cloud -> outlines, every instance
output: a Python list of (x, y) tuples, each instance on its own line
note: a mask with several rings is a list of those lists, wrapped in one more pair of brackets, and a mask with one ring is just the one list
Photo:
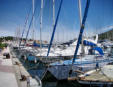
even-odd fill
[(101, 28), (99, 33), (103, 33), (111, 30), (112, 28), (113, 30), (113, 25), (109, 25), (111, 26), (106, 26), (102, 28)]
[(0, 36), (14, 36), (14, 33), (9, 30), (2, 28), (0, 28)]
[[(16, 26), (11, 26), (13, 27), (7, 26), (5, 27), (0, 27), (0, 36), (15, 36), (15, 34), (17, 30), (17, 28)], [(21, 29), (21, 27), (18, 27), (19, 28)], [(21, 32), (21, 30), (19, 31)]]

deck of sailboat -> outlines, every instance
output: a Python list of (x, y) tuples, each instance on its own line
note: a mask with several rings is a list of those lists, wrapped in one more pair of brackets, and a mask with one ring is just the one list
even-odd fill
[[(103, 70), (97, 69), (99, 70), (94, 70), (90, 71), (91, 73), (91, 74), (81, 77), (80, 76), (79, 83), (84, 84), (94, 84), (92, 85), (96, 84), (100, 85), (101, 84), (113, 84), (113, 78), (112, 77), (108, 77), (104, 72), (101, 71)], [(108, 74), (109, 74), (109, 73), (108, 72)]]

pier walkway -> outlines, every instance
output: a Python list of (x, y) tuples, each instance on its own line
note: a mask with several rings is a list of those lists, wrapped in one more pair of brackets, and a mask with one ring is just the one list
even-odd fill
[[(42, 85), (40, 80), (37, 76), (37, 78), (32, 78), (32, 77), (27, 71), (19, 60), (12, 51), (10, 54), (10, 49), (9, 47), (5, 48), (0, 54), (0, 87), (42, 87)], [(2, 55), (5, 53), (9, 53), (10, 55), (10, 58), (5, 58), (7, 57)]]
[(6, 49), (4, 49), (0, 54), (0, 87), (18, 87), (18, 86), (15, 74), (13, 67), (12, 60), (10, 58), (8, 59), (5, 58), (5, 55), (4, 57), (2, 53), (7, 52), (9, 52), (9, 48)]

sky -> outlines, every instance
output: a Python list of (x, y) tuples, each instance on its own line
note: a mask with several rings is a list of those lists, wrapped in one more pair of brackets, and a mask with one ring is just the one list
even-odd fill
[[(32, 14), (32, 0), (0, 0), (0, 36), (16, 36), (18, 31), (20, 37), (23, 30), (23, 27), (25, 22), (25, 18), (30, 10), (30, 14), (27, 25), (24, 35), (24, 37), (26, 37), (26, 33), (28, 29), (29, 24), (31, 20)], [(90, 0), (90, 4), (89, 9), (88, 16), (87, 16), (85, 28), (84, 35), (88, 36), (92, 36), (92, 35), (107, 31), (112, 28), (113, 28), (113, 0)], [(78, 36), (80, 28), (79, 14), (78, 5), (78, 0), (63, 0), (63, 2), (59, 18), (58, 23), (56, 29), (54, 41), (59, 41), (57, 42), (63, 41), (67, 41), (72, 39)], [(53, 28), (53, 21), (52, 16), (53, 18), (52, 11), (52, 0), (44, 0), (44, 4), (42, 20), (42, 40), (46, 40), (48, 41), (50, 40)], [(35, 4), (36, 12), (35, 11), (34, 19), (35, 39), (40, 39), (40, 14), (41, 0), (35, 0)], [(57, 14), (60, 3), (61, 0), (55, 0), (55, 20), (57, 15)], [(81, 0), (82, 16), (83, 17), (85, 7), (86, 3), (86, 0)], [(28, 38), (32, 38), (32, 34), (33, 26), (31, 26), (29, 36), (28, 34)], [(20, 30), (20, 34), (19, 32)]]

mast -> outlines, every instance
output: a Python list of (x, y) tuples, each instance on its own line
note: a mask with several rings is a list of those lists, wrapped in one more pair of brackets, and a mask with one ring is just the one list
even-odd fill
[[(80, 24), (80, 28), (82, 25), (82, 15), (81, 4), (81, 0), (78, 0), (79, 12)], [(83, 39), (83, 35), (82, 38), (81, 45), (82, 43), (81, 48), (82, 57), (84, 54), (84, 50)]]
[(82, 17), (81, 6), (81, 0), (78, 0), (79, 12), (80, 24), (81, 27), (82, 25)]
[(54, 25), (52, 34), (50, 42), (48, 49), (47, 55), (48, 57), (51, 47), (54, 37), (54, 33), (55, 35), (56, 28), (58, 21), (61, 9), (61, 8), (63, 1), (64, 0), (61, 0), (60, 4), (57, 15), (55, 22), (55, 25)]
[(55, 21), (55, 0), (53, 0), (53, 27), (54, 29)]
[[(34, 16), (33, 19), (32, 24), (33, 26), (32, 27), (33, 29), (32, 34), (33, 32), (32, 36), (33, 42), (34, 40)], [(35, 8), (34, 4), (35, 0), (32, 0), (32, 16), (34, 13), (34, 6)]]
[(17, 45), (19, 47), (20, 35), (20, 25), (17, 29), (16, 33)]
[[(53, 0), (53, 27), (54, 29), (55, 21), (55, 0)], [(54, 49), (55, 51), (55, 46)], [(55, 44), (54, 43), (54, 45), (55, 45)]]
[(25, 19), (25, 23), (23, 27), (23, 31), (21, 36), (20, 39), (19, 48), (21, 44), (22, 39), (23, 41), (23, 37), (25, 30), (26, 26), (28, 22), (28, 20), (30, 13), (30, 9)]
[(41, 0), (41, 7), (40, 20), (40, 54), (41, 56), (42, 44), (42, 21), (43, 9), (43, 0)]
[(34, 10), (34, 12), (31, 19), (30, 23), (28, 27), (28, 29), (25, 40), (24, 44), (25, 46), (28, 36), (32, 23), (34, 15), (36, 11), (36, 7)]
[(74, 56), (72, 63), (72, 65), (73, 65), (77, 56), (78, 51), (80, 43), (81, 42), (84, 29), (86, 20), (87, 18), (88, 11), (90, 2), (90, 0), (87, 0), (84, 14), (82, 21), (82, 24), (80, 28), (80, 31), (78, 39), (77, 44), (75, 51)]

